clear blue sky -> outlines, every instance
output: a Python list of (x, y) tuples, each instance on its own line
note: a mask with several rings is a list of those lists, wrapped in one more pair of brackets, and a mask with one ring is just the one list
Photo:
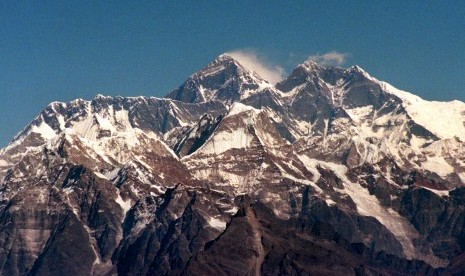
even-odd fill
[(417, 94), (427, 99), (445, 100), (458, 99), (465, 101), (465, 1), (205, 1), (23, 1), (3, 0), (0, 4), (0, 147), (5, 145), (51, 101), (69, 101), (76, 98), (91, 99), (97, 94), (130, 96), (135, 95), (162, 96), (179, 85), (191, 74), (223, 52), (242, 49), (255, 52), (269, 63), (283, 67), (287, 72), (310, 56), (323, 54), (333, 51), (346, 54), (343, 66), (357, 64), (379, 79), (385, 80), (397, 87)]

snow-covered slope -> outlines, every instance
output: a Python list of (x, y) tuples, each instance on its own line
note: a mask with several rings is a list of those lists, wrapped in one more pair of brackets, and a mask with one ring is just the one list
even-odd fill
[(227, 55), (221, 55), (203, 69), (191, 76), (165, 99), (149, 97), (108, 97), (99, 95), (91, 101), (77, 100), (67, 103), (53, 102), (0, 153), (0, 261), (0, 274), (31, 273), (82, 274), (246, 274), (252, 271), (273, 274), (325, 274), (341, 261), (340, 274), (387, 273), (409, 274), (460, 271), (465, 220), (465, 104), (461, 102), (429, 102), (374, 78), (358, 66), (347, 68), (324, 67), (313, 62), (306, 62), (296, 67), (289, 77), (274, 86)]
[[(176, 159), (176, 155), (168, 145), (170, 141), (166, 138), (183, 127), (197, 121), (200, 116), (207, 110), (214, 115), (218, 115), (226, 111), (223, 104), (219, 102), (212, 103), (190, 104), (163, 99), (140, 97), (125, 98), (119, 97), (106, 97), (99, 94), (93, 101), (87, 101), (79, 99), (68, 103), (53, 102), (40, 115), (5, 148), (0, 151), (0, 175), (5, 174), (9, 167), (16, 164), (30, 152), (52, 147), (61, 141), (67, 141), (71, 147), (79, 147), (72, 143), (79, 143), (94, 152), (95, 158), (102, 158), (111, 166), (121, 167), (146, 151), (157, 148), (161, 156), (169, 156)], [(154, 147), (155, 142), (158, 146)]]
[(444, 138), (454, 138), (456, 137), (462, 140), (465, 140), (465, 103), (457, 100), (448, 102), (428, 101), (406, 91), (400, 90), (385, 82), (379, 82), (386, 91), (402, 99), (403, 105), (408, 113), (414, 121), (423, 126), (439, 137)]

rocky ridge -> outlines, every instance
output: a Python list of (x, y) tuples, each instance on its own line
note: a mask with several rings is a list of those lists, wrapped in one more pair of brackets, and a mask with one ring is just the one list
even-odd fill
[(465, 102), (429, 102), (374, 78), (358, 66), (343, 68), (324, 67), (312, 62), (302, 63), (284, 80), (274, 86), (227, 55), (222, 55), (162, 99), (150, 97), (107, 97), (99, 95), (91, 101), (78, 100), (68, 103), (52, 103), (0, 153), (0, 272), (7, 275), (38, 274), (122, 274), (271, 274), (427, 274), (456, 273), (465, 271), (465, 224), (464, 200), (465, 166), (463, 140), (465, 136)]

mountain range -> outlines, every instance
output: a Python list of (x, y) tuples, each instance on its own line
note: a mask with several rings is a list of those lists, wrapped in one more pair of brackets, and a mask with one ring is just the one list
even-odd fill
[(465, 271), (465, 103), (459, 101), (443, 102), (428, 101), (378, 80), (358, 66), (343, 68), (324, 66), (308, 61), (298, 65), (286, 79), (274, 85), (227, 54), (222, 54), (164, 97), (111, 97), (100, 95), (89, 101), (78, 99), (68, 103), (52, 102), (0, 152), (0, 275), (11, 275), (352, 275), (461, 275)]

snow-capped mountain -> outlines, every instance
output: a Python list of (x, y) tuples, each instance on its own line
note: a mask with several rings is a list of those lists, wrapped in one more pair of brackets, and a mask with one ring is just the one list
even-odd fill
[(342, 68), (326, 67), (310, 62), (301, 63), (283, 82), (273, 85), (225, 53), (191, 77), (164, 99), (149, 97), (107, 97), (99, 95), (91, 101), (77, 100), (67, 103), (51, 102), (0, 154), (0, 272), (5, 275), (40, 274), (122, 274), (214, 274), (324, 274), (341, 275), (461, 273), (465, 271), (465, 149), (465, 103), (427, 101), (376, 79), (359, 67)]
[(218, 100), (223, 102), (230, 103), (246, 98), (263, 89), (272, 88), (272, 85), (261, 77), (255, 72), (251, 71), (244, 67), (237, 61), (227, 54), (222, 54), (205, 68), (189, 77), (187, 81), (180, 87), (170, 92), (167, 97), (175, 100), (192, 103), (205, 102), (214, 100)]

